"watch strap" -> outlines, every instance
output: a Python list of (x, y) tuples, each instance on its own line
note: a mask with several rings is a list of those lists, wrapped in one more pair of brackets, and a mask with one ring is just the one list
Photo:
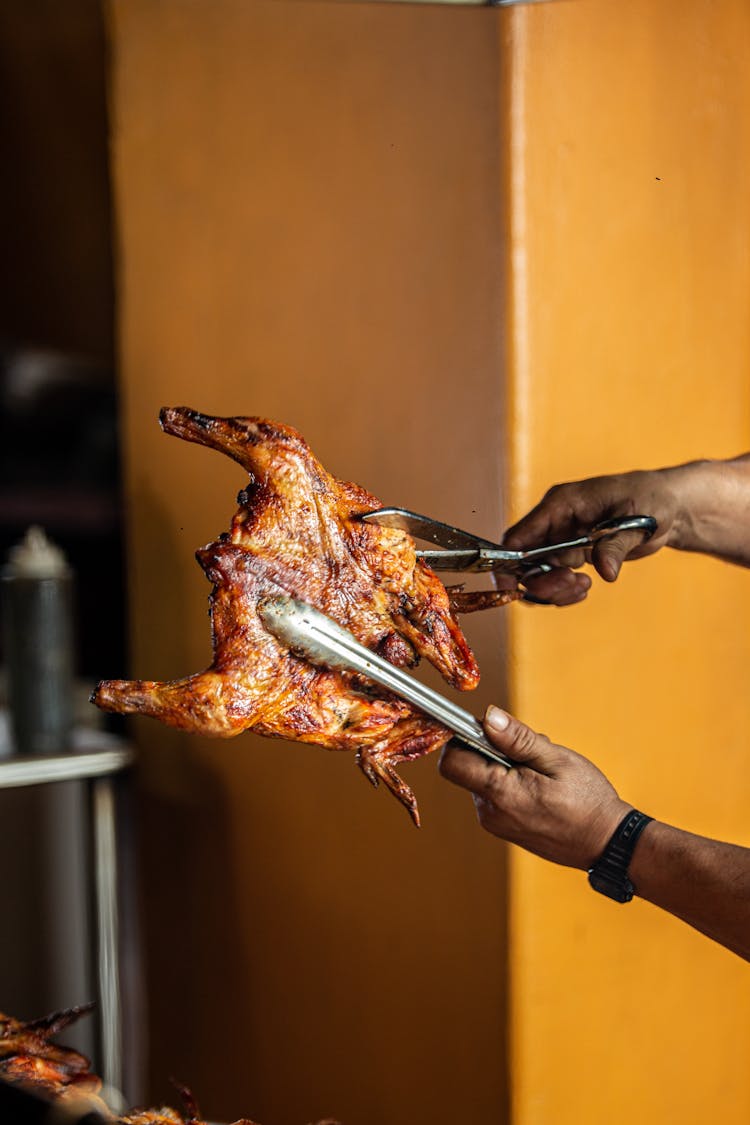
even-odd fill
[(628, 877), (628, 868), (637, 842), (642, 832), (653, 818), (633, 808), (622, 820), (613, 834), (599, 859), (594, 864), (588, 872), (589, 882), (593, 889), (621, 903), (630, 902), (635, 892), (635, 888)]

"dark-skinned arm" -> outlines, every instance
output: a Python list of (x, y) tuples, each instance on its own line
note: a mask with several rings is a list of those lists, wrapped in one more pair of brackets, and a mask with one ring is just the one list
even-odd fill
[[(590, 761), (566, 747), (557, 745), (498, 708), (489, 708), (485, 723), (486, 734), (497, 748), (520, 765), (509, 771), (453, 744), (444, 750), (440, 765), (442, 776), (472, 793), (480, 823), (489, 832), (550, 861), (587, 871), (601, 855), (618, 825), (633, 806), (620, 798), (606, 776)], [(750, 960), (750, 849), (701, 837), (655, 820), (646, 826), (636, 845), (628, 873), (638, 896), (674, 915), (746, 960)]]
[(583, 551), (568, 552), (558, 558), (559, 570), (529, 582), (528, 589), (536, 597), (560, 606), (583, 601), (591, 585), (590, 576), (575, 569), (590, 560), (598, 574), (608, 582), (616, 581), (624, 561), (645, 558), (663, 547), (706, 554), (741, 566), (750, 567), (750, 453), (728, 460), (703, 460), (669, 468), (622, 473), (555, 485), (534, 508), (505, 533), (504, 545), (512, 549), (525, 549), (572, 537), (607, 519), (635, 514), (654, 515), (658, 524), (655, 534), (646, 543), (639, 532), (625, 532), (599, 543), (588, 559)]

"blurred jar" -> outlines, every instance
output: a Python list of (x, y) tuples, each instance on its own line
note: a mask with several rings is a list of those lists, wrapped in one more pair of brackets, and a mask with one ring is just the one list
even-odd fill
[(14, 752), (25, 754), (54, 754), (70, 749), (73, 724), (73, 575), (62, 551), (49, 541), (41, 527), (31, 527), (21, 543), (11, 550), (8, 562), (2, 573), (3, 650), (7, 674), (7, 696)]

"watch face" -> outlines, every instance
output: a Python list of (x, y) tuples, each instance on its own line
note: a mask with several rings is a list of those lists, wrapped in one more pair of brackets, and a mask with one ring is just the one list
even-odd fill
[(593, 889), (619, 903), (626, 903), (632, 900), (634, 890), (632, 883), (626, 877), (622, 880), (615, 880), (604, 873), (595, 869), (591, 869), (588, 874), (589, 882)]

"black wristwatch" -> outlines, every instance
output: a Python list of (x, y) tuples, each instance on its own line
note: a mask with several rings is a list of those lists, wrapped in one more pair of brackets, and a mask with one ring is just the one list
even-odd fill
[(628, 868), (638, 839), (644, 828), (651, 822), (652, 818), (636, 810), (632, 810), (623, 819), (615, 831), (601, 856), (588, 871), (589, 883), (593, 889), (620, 903), (627, 903), (634, 897), (635, 889), (628, 876)]

